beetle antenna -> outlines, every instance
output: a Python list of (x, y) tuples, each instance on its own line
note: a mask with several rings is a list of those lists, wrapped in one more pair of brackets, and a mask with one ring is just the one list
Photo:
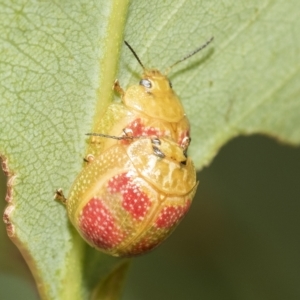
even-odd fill
[(127, 135), (120, 136), (116, 136), (104, 134), (98, 133), (87, 133), (84, 135), (93, 136), (97, 136), (101, 137), (114, 139), (119, 140), (127, 140), (140, 139), (144, 139), (142, 138), (146, 139), (150, 137), (148, 136), (125, 136)]
[(119, 140), (129, 139), (133, 139), (133, 137), (129, 136), (131, 137), (127, 136), (114, 136), (105, 134), (95, 133), (86, 133), (86, 135), (91, 136), (96, 136), (108, 138)]
[(213, 41), (214, 37), (211, 37), (208, 41), (195, 50), (191, 53), (187, 55), (173, 64), (167, 69), (166, 73), (168, 73), (174, 66), (183, 61), (189, 58), (199, 52), (203, 49), (205, 48)]
[(124, 41), (124, 42), (126, 45), (130, 50), (133, 54), (143, 69), (145, 70), (145, 68), (140, 59), (136, 53), (127, 41)]

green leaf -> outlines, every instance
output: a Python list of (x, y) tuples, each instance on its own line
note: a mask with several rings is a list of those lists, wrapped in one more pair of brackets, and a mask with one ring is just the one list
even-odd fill
[[(299, 82), (300, 40), (297, 30), (300, 26), (299, 12), (300, 4), (295, 0), (288, 1), (278, 0), (242, 2), (222, 1), (132, 1), (128, 8), (128, 1), (58, 1), (40, 2), (19, 0), (14, 2), (0, 1), (0, 34), (1, 38), (0, 53), (1, 74), (0, 151), (6, 158), (11, 173), (15, 174), (9, 210), (6, 216), (12, 238), (22, 252), (34, 274), (42, 299), (87, 299), (101, 278), (105, 282), (104, 278), (119, 260), (111, 259), (87, 247), (68, 222), (64, 207), (52, 199), (55, 189), (62, 187), (66, 194), (82, 165), (86, 144), (85, 133), (90, 132), (113, 98), (111, 87), (116, 76), (123, 87), (137, 82), (141, 69), (132, 55), (122, 44), (124, 36), (138, 54), (144, 65), (163, 70), (214, 36), (214, 42), (200, 53), (173, 68), (169, 75), (175, 90), (181, 98), (192, 126), (192, 141), (190, 153), (198, 169), (209, 163), (225, 142), (240, 134), (264, 133), (291, 144), (300, 144), (300, 86)], [(119, 50), (122, 58), (118, 66)]]
[(1, 41), (1, 152), (7, 159), (10, 171), (17, 176), (12, 182), (13, 190), (5, 217), (10, 235), (25, 257), (34, 275), (42, 298), (47, 299), (85, 299), (90, 292), (89, 278), (82, 278), (85, 244), (69, 225), (64, 206), (52, 200), (55, 190), (62, 186), (66, 192), (82, 165), (85, 142), (84, 133), (90, 131), (94, 116), (110, 102), (112, 95), (111, 87), (116, 75), (119, 49), (123, 39), (123, 32), (128, 6), (127, 1), (30, 2), (26, 1), (4, 2), (0, 3), (1, 19), (0, 23)]

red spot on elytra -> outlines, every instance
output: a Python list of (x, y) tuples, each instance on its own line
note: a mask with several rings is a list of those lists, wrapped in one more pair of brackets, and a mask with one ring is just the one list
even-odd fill
[(104, 204), (102, 200), (96, 198), (92, 198), (84, 207), (81, 213), (79, 222), (80, 228), (87, 240), (91, 242), (95, 245), (101, 248), (105, 249), (112, 248), (119, 244), (124, 239), (124, 235), (120, 229), (116, 224), (116, 222), (109, 210)]
[(111, 193), (119, 192), (123, 197), (122, 203), (122, 207), (131, 214), (134, 219), (139, 220), (143, 220), (143, 219), (151, 206), (151, 201), (147, 195), (147, 194), (142, 191), (139, 186), (132, 182), (129, 177), (127, 173), (123, 173), (113, 177), (113, 178), (109, 180), (108, 186)]
[[(142, 136), (161, 136), (162, 134), (159, 130), (159, 129), (152, 127), (146, 127), (143, 123), (141, 119), (142, 118), (137, 118), (126, 126), (126, 129), (131, 129), (132, 131), (132, 135), (133, 137)], [(132, 141), (128, 140), (125, 139), (120, 142), (124, 144), (128, 144)]]
[(158, 240), (155, 240), (144, 239), (141, 241), (133, 247), (130, 251), (132, 254), (136, 255), (144, 253), (149, 251), (153, 249), (161, 243), (161, 240), (157, 241)]
[(171, 228), (174, 226), (182, 219), (189, 209), (191, 203), (192, 202), (188, 200), (184, 206), (167, 206), (163, 208), (155, 222), (156, 226), (159, 228)]
[(123, 194), (125, 189), (126, 190), (129, 187), (130, 183), (130, 177), (126, 174), (128, 173), (121, 173), (111, 178), (108, 182), (108, 188), (110, 193), (119, 193)]

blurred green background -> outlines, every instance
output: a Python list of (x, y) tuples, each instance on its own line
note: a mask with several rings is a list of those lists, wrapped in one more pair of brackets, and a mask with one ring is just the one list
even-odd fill
[[(275, 141), (262, 136), (240, 137), (227, 144), (220, 152), (209, 167), (198, 173), (200, 184), (197, 195), (188, 215), (170, 238), (161, 246), (150, 254), (134, 259), (124, 289), (123, 300), (206, 299), (210, 300), (221, 299), (255, 300), (280, 299), (300, 299), (300, 217), (300, 149), (280, 144)], [(39, 298), (33, 284), (33, 280), (19, 253), (6, 236), (4, 224), (0, 222), (0, 300), (34, 300)], [(5, 179), (2, 179), (0, 208), (2, 212), (5, 205), (4, 197)]]

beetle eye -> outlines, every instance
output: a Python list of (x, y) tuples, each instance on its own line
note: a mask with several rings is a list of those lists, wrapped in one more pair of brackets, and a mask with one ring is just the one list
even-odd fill
[(147, 79), (142, 79), (139, 84), (145, 87), (146, 88), (151, 88), (152, 86), (151, 81)]
[(169, 79), (169, 85), (171, 89), (173, 87), (171, 81)]

